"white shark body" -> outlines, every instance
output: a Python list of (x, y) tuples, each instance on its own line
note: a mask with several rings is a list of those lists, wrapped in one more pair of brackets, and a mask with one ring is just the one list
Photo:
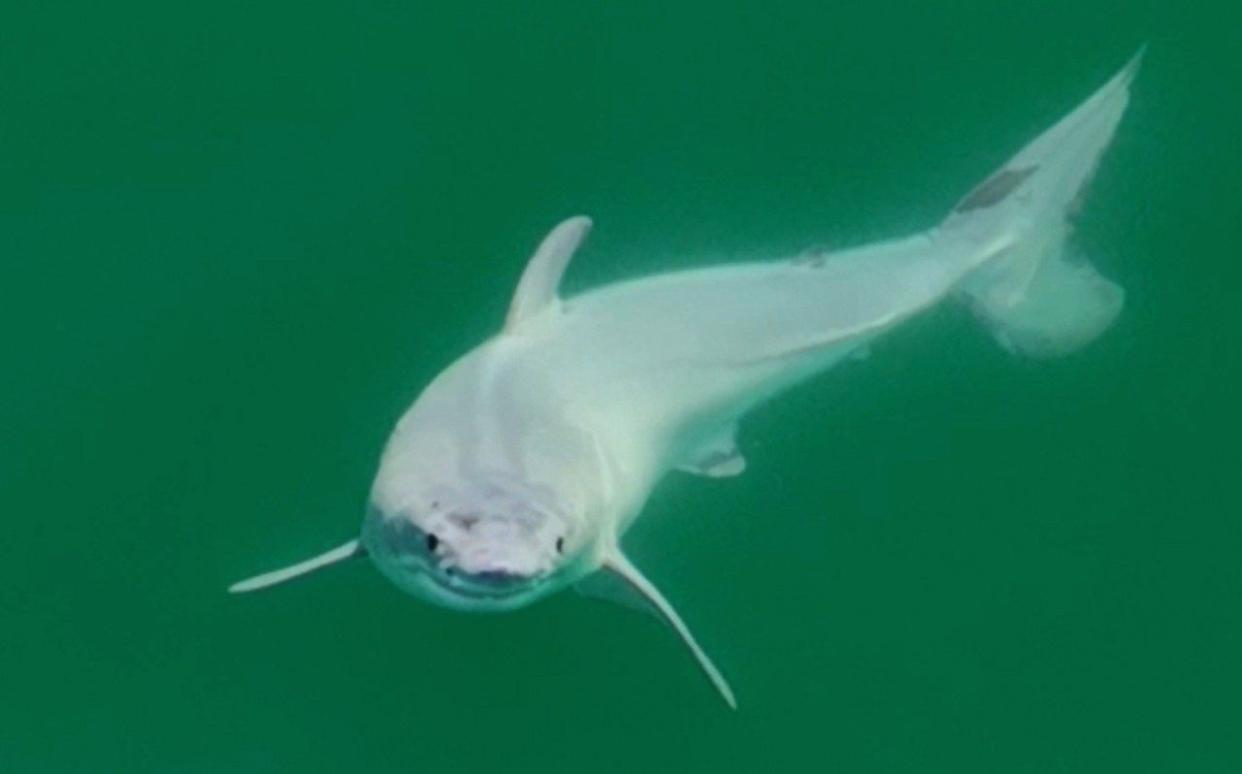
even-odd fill
[(602, 571), (621, 579), (676, 629), (730, 705), (735, 704), (729, 687), (671, 606), (621, 552), (621, 539), (658, 481), (674, 468), (715, 476), (737, 475), (746, 467), (734, 439), (738, 421), (756, 404), (862, 350), (870, 341), (949, 296), (964, 299), (1004, 346), (1020, 354), (1048, 357), (1075, 350), (1094, 339), (1116, 318), (1124, 293), (1066, 248), (1070, 215), (1123, 114), (1138, 56), (1107, 84), (971, 192), (939, 226), (915, 236), (827, 255), (691, 270), (618, 283), (562, 301), (556, 292), (561, 276), (591, 225), (586, 217), (571, 218), (549, 233), (524, 272), (503, 330), (439, 374), (400, 420), (384, 452), (361, 537), (307, 562), (235, 585), (234, 592), (261, 588), (363, 552), (400, 588), (439, 604), (470, 610), (510, 610)]

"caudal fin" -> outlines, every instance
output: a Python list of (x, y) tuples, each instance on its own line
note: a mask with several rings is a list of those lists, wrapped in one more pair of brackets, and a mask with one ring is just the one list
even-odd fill
[(1124, 304), (1124, 289), (1104, 277), (1068, 244), (1071, 218), (1129, 102), (1129, 89), (1143, 57), (1140, 50), (1119, 73), (1072, 112), (1033, 141), (965, 197), (941, 226), (942, 233), (956, 235), (975, 245), (992, 245), (986, 260), (963, 281), (957, 292), (1008, 350), (1043, 358), (1067, 354), (1091, 342), (1112, 324)]

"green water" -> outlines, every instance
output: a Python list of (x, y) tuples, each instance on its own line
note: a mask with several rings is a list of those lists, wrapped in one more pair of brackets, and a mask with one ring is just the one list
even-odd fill
[[(0, 10), (0, 261), (0, 772), (1232, 772), (1241, 771), (1242, 531), (1237, 484), (1237, 379), (1240, 369), (1239, 15), (1224, 3), (695, 3), (532, 3), (432, 8), (398, 2), (43, 4), (9, 1)], [(759, 411), (742, 430), (748, 474), (725, 482), (679, 476), (664, 482), (628, 539), (634, 556), (678, 606), (737, 689), (741, 710), (727, 711), (677, 642), (651, 618), (567, 593), (510, 616), (472, 616), (433, 609), (397, 592), (363, 561), (251, 598), (225, 595), (228, 582), (324, 550), (355, 534), (380, 447), (399, 413), (444, 365), (497, 328), (526, 255), (551, 223), (583, 211), (598, 225), (567, 281), (575, 289), (648, 272), (891, 237), (930, 225), (1003, 158), (1105, 80), (1144, 40), (1151, 44), (1132, 104), (1083, 214), (1080, 238), (1098, 264), (1130, 293), (1120, 323), (1093, 347), (1064, 360), (1036, 364), (1007, 357), (959, 308), (940, 308), (892, 336), (867, 360), (821, 377)]]

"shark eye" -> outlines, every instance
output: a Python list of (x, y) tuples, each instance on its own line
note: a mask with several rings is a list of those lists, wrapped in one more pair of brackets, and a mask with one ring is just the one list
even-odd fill
[(563, 553), (564, 545), (564, 536), (558, 537), (555, 546), (558, 553)]
[(426, 537), (426, 547), (429, 552), (434, 553), (439, 545), (439, 538), (433, 533), (428, 533)]

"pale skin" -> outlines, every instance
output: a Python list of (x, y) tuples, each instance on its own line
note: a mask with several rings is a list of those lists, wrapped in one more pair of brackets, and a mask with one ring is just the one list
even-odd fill
[(563, 301), (556, 288), (592, 222), (581, 215), (561, 223), (547, 236), (525, 268), (501, 331), (440, 373), (399, 421), (384, 451), (360, 537), (311, 560), (236, 584), (231, 591), (252, 591), (364, 553), (401, 589), (437, 604), (469, 611), (509, 611), (599, 574), (611, 574), (672, 626), (726, 702), (736, 707), (733, 691), (672, 606), (622, 551), (622, 539), (658, 481), (675, 468), (710, 477), (738, 476), (746, 466), (734, 440), (737, 423), (757, 404), (863, 350), (873, 339), (949, 296), (965, 300), (1003, 346), (1021, 354), (1046, 357), (1076, 350), (1101, 334), (1121, 310), (1123, 292), (1085, 263), (1066, 257), (1067, 220), (1124, 112), (1138, 56), (1126, 68), (972, 191), (939, 226), (910, 237), (811, 258), (729, 265), (647, 277), (604, 287)]

